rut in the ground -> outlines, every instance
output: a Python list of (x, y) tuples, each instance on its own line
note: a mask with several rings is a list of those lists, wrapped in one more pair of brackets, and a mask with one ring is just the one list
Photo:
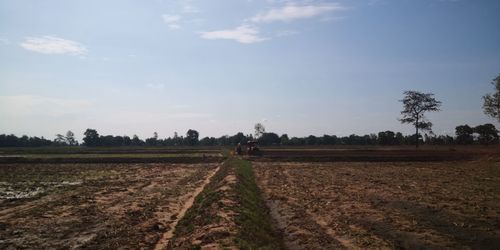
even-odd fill
[(155, 250), (158, 250), (165, 249), (169, 242), (173, 236), (174, 231), (178, 223), (185, 214), (188, 209), (193, 205), (195, 199), (203, 190), (208, 183), (210, 183), (211, 178), (219, 171), (220, 167), (219, 165), (218, 167), (209, 174), (205, 179), (202, 185), (193, 191), (189, 198), (184, 204), (177, 217), (171, 224), (171, 228), (163, 234), (159, 241), (158, 242), (155, 247)]

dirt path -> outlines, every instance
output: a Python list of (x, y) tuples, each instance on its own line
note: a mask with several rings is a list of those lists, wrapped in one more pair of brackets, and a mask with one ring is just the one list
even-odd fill
[[(195, 199), (203, 190), (207, 184), (209, 184), (211, 179), (220, 168), (219, 166), (209, 174), (205, 179), (201, 185), (188, 195), (190, 198), (187, 199), (179, 213), (172, 223), (170, 223), (170, 229), (163, 234), (161, 238), (156, 245), (154, 249), (157, 250), (165, 249), (173, 235), (175, 229), (177, 225), (180, 220), (184, 216), (187, 211), (193, 204)], [(171, 218), (166, 218), (167, 220)]]

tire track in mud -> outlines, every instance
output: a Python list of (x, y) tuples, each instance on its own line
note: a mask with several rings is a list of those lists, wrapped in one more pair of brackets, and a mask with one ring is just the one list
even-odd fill
[[(174, 221), (170, 223), (170, 229), (164, 233), (160, 239), (157, 243), (154, 249), (157, 250), (161, 250), (166, 248), (169, 242), (172, 238), (176, 227), (178, 223), (184, 216), (189, 208), (192, 207), (196, 197), (204, 190), (205, 186), (209, 184), (212, 178), (220, 169), (220, 165), (208, 175), (203, 182), (202, 185), (197, 188), (190, 194), (188, 194), (189, 198), (185, 202)], [(167, 220), (170, 218), (166, 218)]]

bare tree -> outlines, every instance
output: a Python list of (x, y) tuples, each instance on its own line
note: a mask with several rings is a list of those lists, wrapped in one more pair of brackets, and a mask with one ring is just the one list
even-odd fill
[(403, 111), (401, 111), (402, 118), (398, 120), (403, 124), (406, 123), (412, 124), (415, 128), (415, 134), (416, 146), (418, 149), (419, 143), (419, 130), (431, 131), (432, 123), (425, 118), (424, 114), (425, 112), (434, 111), (440, 111), (441, 102), (436, 100), (433, 93), (424, 93), (416, 91), (404, 91), (404, 98), (399, 101), (403, 103)]
[(255, 138), (257, 139), (261, 137), (265, 132), (265, 128), (263, 124), (259, 123), (258, 123), (254, 125), (255, 133)]
[(65, 137), (61, 134), (56, 134), (56, 139), (55, 137), (54, 142), (58, 145), (65, 145), (66, 143)]
[(77, 145), (77, 142), (74, 137), (74, 133), (71, 131), (67, 131), (65, 138), (66, 141), (70, 146)]
[(500, 74), (491, 82), (495, 87), (495, 91), (494, 93), (483, 96), (483, 109), (485, 114), (494, 118), (499, 122), (500, 122)]

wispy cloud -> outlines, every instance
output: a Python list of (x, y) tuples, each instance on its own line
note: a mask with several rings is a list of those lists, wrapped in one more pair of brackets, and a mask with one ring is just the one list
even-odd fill
[(165, 85), (161, 83), (157, 84), (147, 84), (147, 87), (151, 89), (157, 90), (161, 90), (165, 88)]
[(259, 31), (256, 27), (249, 25), (242, 25), (234, 29), (220, 30), (212, 31), (200, 32), (202, 38), (207, 39), (213, 40), (218, 39), (225, 39), (234, 40), (241, 43), (248, 44), (261, 42), (269, 39), (262, 37), (259, 36)]
[(340, 4), (334, 3), (312, 4), (305, 5), (301, 5), (290, 3), (280, 8), (275, 8), (263, 13), (260, 13), (251, 18), (250, 21), (258, 23), (262, 23), (278, 21), (284, 21), (282, 22), (292, 21), (298, 19), (303, 19), (315, 17), (329, 12), (337, 11), (347, 9)]
[(41, 37), (27, 37), (24, 42), (20, 44), (24, 49), (40, 53), (47, 54), (57, 54), (80, 55), (86, 55), (87, 51), (86, 47), (79, 43), (78, 42), (61, 38), (52, 36), (45, 36)]
[(163, 14), (162, 17), (163, 21), (167, 24), (168, 28), (173, 30), (178, 29), (182, 28), (181, 27), (179, 23), (180, 19), (181, 21), (181, 16), (179, 15), (173, 15)]

